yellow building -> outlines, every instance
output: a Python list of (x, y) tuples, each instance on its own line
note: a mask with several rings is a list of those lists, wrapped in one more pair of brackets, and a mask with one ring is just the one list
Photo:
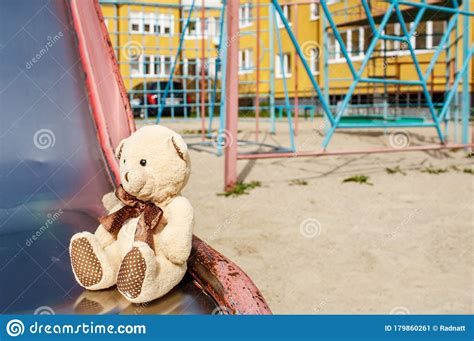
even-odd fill
[[(102, 9), (118, 59), (126, 88), (131, 90), (144, 83), (156, 80), (164, 81), (168, 79), (180, 42), (180, 34), (187, 20), (191, 0), (162, 0), (158, 1), (144, 0), (138, 2), (118, 0), (101, 0)], [(274, 100), (281, 103), (285, 96), (285, 83), (291, 102), (297, 97), (302, 99), (315, 98), (315, 93), (310, 81), (282, 23), (272, 8), (269, 0), (261, 0), (259, 10), (254, 2), (241, 1), (239, 41), (239, 89), (242, 100), (241, 105), (253, 106), (258, 72), (260, 97), (262, 104)], [(324, 23), (321, 5), (305, 0), (280, 0), (280, 4), (302, 49), (313, 75), (322, 88), (327, 84), (330, 90), (330, 97), (333, 104), (340, 100), (352, 82), (351, 72), (331, 29), (327, 28), (327, 56), (324, 55)], [(206, 104), (210, 101), (214, 85), (216, 59), (224, 52), (217, 49), (221, 32), (220, 18), (222, 9), (220, 0), (206, 0), (204, 12), (201, 6), (201, 1), (197, 0), (186, 35), (181, 47), (181, 53), (174, 75), (191, 96), (190, 100), (198, 106), (203, 84)], [(328, 0), (329, 9), (343, 39), (355, 69), (359, 69), (372, 35), (371, 29), (360, 1), (350, 0), (335, 1)], [(416, 70), (409, 52), (402, 41), (379, 41), (374, 54), (363, 73), (363, 77), (408, 80), (417, 80)], [(435, 12), (428, 12), (411, 39), (416, 49), (416, 55), (424, 72), (447, 26), (447, 17)], [(390, 103), (420, 103), (421, 87), (393, 84), (361, 83), (356, 89), (354, 97), (362, 103), (376, 102), (382, 93)], [(447, 68), (443, 54), (436, 65), (428, 82), (428, 87), (435, 100), (441, 98), (447, 83), (452, 83), (454, 76), (454, 62), (460, 67), (462, 52), (462, 42), (452, 42), (448, 53), (452, 60)], [(376, 22), (380, 21), (389, 5), (381, 1), (371, 1), (372, 13)], [(402, 34), (400, 25), (393, 14), (384, 34), (396, 36)], [(414, 20), (414, 11), (403, 7), (408, 26)], [(471, 25), (470, 40), (472, 44), (474, 25)], [(201, 83), (201, 72), (206, 74), (205, 82)], [(458, 30), (462, 30), (462, 15), (459, 21)], [(216, 75), (218, 89), (220, 75)], [(325, 62), (329, 66), (324, 73)], [(257, 24), (260, 32), (257, 39)], [(436, 4), (441, 1), (427, 1)], [(204, 26), (204, 40), (201, 34)], [(470, 85), (473, 89), (473, 75)]]

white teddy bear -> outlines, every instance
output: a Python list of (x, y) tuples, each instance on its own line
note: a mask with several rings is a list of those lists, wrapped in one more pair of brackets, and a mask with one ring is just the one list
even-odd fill
[(117, 148), (116, 155), (120, 163), (121, 186), (113, 193), (106, 194), (103, 199), (104, 206), (110, 214), (99, 219), (101, 223), (95, 233), (83, 232), (75, 234), (71, 239), (70, 248), (71, 263), (75, 277), (79, 284), (89, 290), (100, 290), (116, 285), (120, 293), (131, 302), (136, 303), (148, 302), (164, 295), (180, 282), (187, 269), (187, 261), (191, 250), (194, 219), (193, 209), (188, 200), (180, 195), (190, 175), (190, 161), (186, 144), (180, 135), (165, 127), (156, 125), (143, 127), (121, 142)]

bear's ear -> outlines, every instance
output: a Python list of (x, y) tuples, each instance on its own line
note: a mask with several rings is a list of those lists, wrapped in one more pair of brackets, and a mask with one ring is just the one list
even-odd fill
[(171, 138), (171, 142), (177, 154), (182, 160), (186, 162), (187, 145), (181, 137), (182, 136), (172, 136)]
[(121, 140), (121, 141), (117, 147), (115, 151), (115, 156), (116, 156), (118, 160), (120, 160), (122, 155), (122, 151), (124, 144), (126, 140), (127, 139), (125, 139)]

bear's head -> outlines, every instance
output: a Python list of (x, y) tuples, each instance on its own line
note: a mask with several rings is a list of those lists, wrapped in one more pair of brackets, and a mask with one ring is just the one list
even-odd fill
[(144, 127), (138, 130), (129, 137), (121, 141), (116, 150), (116, 155), (120, 163), (120, 176), (122, 185), (125, 191), (141, 200), (161, 203), (179, 194), (187, 182), (190, 174), (190, 161), (186, 144), (180, 135), (169, 129), (158, 125)]

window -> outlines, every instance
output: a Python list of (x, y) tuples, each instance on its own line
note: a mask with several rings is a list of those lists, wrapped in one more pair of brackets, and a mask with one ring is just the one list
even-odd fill
[(351, 30), (350, 33), (351, 38), (350, 55), (353, 56), (358, 56), (360, 51), (359, 44), (359, 39), (360, 37), (358, 29), (354, 30)]
[(161, 74), (162, 66), (162, 58), (159, 56), (155, 56), (154, 59), (154, 71), (153, 69), (154, 74), (158, 75)]
[(427, 27), (429, 22), (421, 22), (418, 26), (416, 30), (415, 41), (415, 48), (418, 49), (426, 49), (427, 47), (427, 40), (428, 36), (427, 31)]
[(134, 55), (130, 57), (130, 72), (132, 77), (152, 77), (159, 76), (161, 77), (168, 76), (170, 73), (172, 61), (171, 57), (167, 56), (162, 56)]
[(361, 28), (356, 28), (358, 29), (354, 29), (349, 32), (351, 45), (350, 46), (350, 56), (355, 57), (359, 57), (363, 56), (365, 51), (364, 48), (364, 30)]
[(221, 33), (220, 31), (219, 18), (215, 17), (211, 18), (211, 28), (214, 28), (210, 30), (214, 35), (215, 37), (219, 37)]
[(252, 24), (251, 18), (252, 18), (252, 12), (251, 4), (249, 3), (244, 3), (239, 9), (239, 27), (241, 28), (251, 26)]
[(160, 76), (168, 76), (170, 72), (171, 66), (171, 58), (167, 56), (162, 56), (156, 55), (158, 56), (154, 56), (154, 68), (153, 72), (155, 72), (151, 75)]
[(209, 20), (209, 33), (212, 37), (214, 39), (214, 43), (217, 45), (219, 43), (220, 33), (221, 35), (220, 29), (219, 18), (217, 17), (210, 17)]
[(129, 31), (132, 33), (159, 34), (160, 35), (170, 35), (174, 33), (174, 16), (171, 14), (160, 14), (150, 13), (132, 12), (130, 14), (129, 27)]
[(203, 33), (205, 37), (207, 37), (210, 33), (212, 34), (215, 30), (215, 26), (212, 25), (213, 18), (211, 18), (205, 19), (204, 26), (204, 33), (203, 31), (202, 33), (202, 19), (200, 18), (194, 18), (190, 20), (186, 33), (186, 38), (189, 39), (197, 39), (197, 38), (201, 39)]
[(291, 72), (290, 74), (291, 66), (291, 57), (290, 53), (286, 53), (282, 54), (283, 59), (283, 63), (281, 63), (280, 56), (281, 55), (276, 55), (276, 66), (275, 64), (276, 71), (276, 75), (278, 78), (282, 78), (283, 76), (287, 77), (291, 77)]
[[(418, 34), (415, 30), (414, 34), (409, 37), (409, 40), (411, 45), (414, 49), (416, 46), (416, 38)], [(407, 30), (409, 33), (413, 26), (413, 23), (407, 23)], [(405, 49), (408, 49), (408, 45), (407, 44)]]
[(130, 56), (130, 73), (132, 77), (134, 76), (138, 76), (141, 74), (140, 69), (140, 65), (139, 63), (140, 59), (140, 55), (134, 54)]
[(160, 74), (166, 76), (170, 75), (172, 63), (171, 58), (172, 57), (165, 56), (161, 56), (162, 60), (162, 69), (160, 70)]
[[(366, 29), (362, 27), (354, 29), (340, 32), (341, 39), (346, 48), (349, 57), (363, 57), (370, 41), (371, 37), (366, 38)], [(337, 41), (333, 32), (328, 32), (328, 48), (329, 54), (328, 56), (329, 60), (333, 60), (339, 61), (345, 58), (343, 57), (341, 46), (338, 41)]]
[(190, 36), (196, 36), (197, 38), (197, 28), (198, 24), (196, 19), (191, 19), (189, 22), (187, 29), (187, 35)]
[(184, 74), (187, 76), (196, 76), (197, 74), (197, 60), (195, 59), (185, 59), (184, 68)]
[(431, 27), (432, 25), (432, 31), (431, 29), (432, 35), (432, 42), (431, 47), (434, 48), (438, 47), (440, 43), (446, 29), (446, 22), (444, 21), (433, 21)]
[[(397, 24), (388, 24), (385, 30), (384, 34), (391, 36), (399, 36), (400, 34), (400, 24), (396, 23)], [(386, 40), (384, 42), (387, 52), (396, 51), (400, 50), (400, 41)]]
[(310, 20), (317, 20), (319, 17), (319, 9), (318, 4), (314, 3), (311, 3), (310, 6)]
[(206, 67), (206, 75), (210, 77), (214, 77), (216, 73), (216, 63), (214, 58), (209, 58), (211, 59), (208, 59)]
[(309, 57), (310, 67), (313, 75), (315, 75), (319, 74), (319, 51), (317, 48), (313, 48), (311, 49), (310, 50), (310, 59)]
[(365, 27), (367, 28), (363, 28), (363, 50), (366, 51), (367, 51), (371, 42), (373, 38), (373, 34), (371, 28), (369, 27)]
[(335, 38), (334, 33), (330, 32), (328, 34), (328, 43), (329, 59), (339, 59), (339, 46)]
[(247, 73), (252, 72), (253, 64), (253, 51), (254, 50), (250, 49), (239, 50), (239, 73)]
[(162, 35), (172, 35), (174, 32), (174, 16), (170, 14), (160, 14), (158, 18), (157, 23), (155, 26), (155, 33)]
[(143, 32), (146, 33), (152, 33), (152, 30), (155, 22), (154, 15), (153, 13), (145, 13), (147, 14), (143, 14)]
[(151, 57), (149, 56), (144, 56), (143, 59), (143, 66), (144, 74), (148, 76), (150, 76), (154, 75), (154, 69), (152, 63)]
[[(291, 26), (291, 9), (289, 5), (283, 5), (282, 8), (283, 13), (286, 19)], [(284, 26), (283, 22), (280, 17), (278, 13), (276, 13), (277, 21), (278, 28), (283, 28)]]
[[(336, 59), (343, 59), (344, 57), (344, 55), (343, 55), (340, 43), (336, 40)], [(348, 31), (343, 31), (345, 32), (340, 32), (341, 39), (344, 44), (345, 44), (346, 48), (347, 51), (347, 49), (350, 51), (350, 49), (348, 46)], [(350, 52), (349, 51), (349, 53), (350, 56)]]
[(130, 13), (129, 27), (129, 31), (132, 33), (141, 33), (142, 31), (142, 17), (141, 13), (135, 12), (131, 12), (133, 13)]
[(200, 58), (196, 60), (196, 71), (199, 76), (201, 76), (201, 72), (204, 72), (205, 77), (209, 76), (210, 62), (204, 61), (204, 64), (203, 64), (201, 59)]

